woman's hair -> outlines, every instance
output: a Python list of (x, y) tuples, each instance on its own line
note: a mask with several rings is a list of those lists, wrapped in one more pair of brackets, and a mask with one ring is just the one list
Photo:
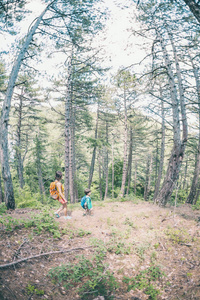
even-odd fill
[(58, 180), (60, 180), (62, 177), (62, 172), (61, 171), (57, 171), (55, 175), (55, 179)]
[(88, 188), (86, 188), (84, 192), (85, 194), (86, 195), (92, 191)]

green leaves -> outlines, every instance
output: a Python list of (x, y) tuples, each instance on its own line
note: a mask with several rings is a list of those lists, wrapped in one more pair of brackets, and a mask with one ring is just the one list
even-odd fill
[(106, 265), (104, 265), (103, 260), (104, 255), (102, 256), (100, 251), (94, 258), (90, 259), (86, 258), (82, 255), (77, 257), (77, 264), (71, 264), (64, 265), (51, 269), (48, 274), (50, 278), (54, 279), (58, 282), (63, 284), (67, 290), (73, 287), (77, 290), (81, 299), (88, 299), (89, 295), (97, 296), (99, 295), (107, 297), (106, 299), (111, 299), (111, 295), (114, 290), (119, 286), (114, 276), (108, 270)]

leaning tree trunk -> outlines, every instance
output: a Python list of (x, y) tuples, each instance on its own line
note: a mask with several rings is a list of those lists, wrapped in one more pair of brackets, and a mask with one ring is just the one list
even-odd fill
[(192, 64), (194, 76), (195, 77), (197, 93), (198, 105), (198, 111), (199, 131), (199, 135), (198, 140), (199, 138), (198, 148), (196, 156), (195, 167), (192, 183), (189, 195), (188, 196), (186, 203), (193, 204), (194, 204), (195, 198), (197, 192), (199, 176), (200, 172), (200, 82), (198, 74), (198, 70), (193, 61), (191, 57), (190, 56), (190, 60)]
[[(157, 179), (155, 187), (154, 196), (153, 198), (154, 202), (159, 192), (161, 179), (162, 177), (163, 167), (164, 161), (165, 143), (165, 127), (164, 104), (162, 100), (161, 103), (161, 107), (162, 125), (162, 133), (161, 142), (160, 159), (158, 172)], [(161, 99), (163, 99), (162, 94), (162, 90), (160, 86), (160, 95)]]
[(17, 169), (19, 181), (20, 187), (22, 190), (24, 186), (23, 169), (23, 162), (21, 152), (21, 131), (22, 119), (22, 115), (23, 97), (23, 88), (22, 90), (22, 94), (20, 95), (19, 112), (18, 110), (19, 115), (18, 116), (17, 133), (16, 151), (17, 161)]
[[(161, 189), (158, 195), (155, 200), (161, 206), (165, 206), (169, 200), (171, 196), (179, 175), (180, 169), (184, 155), (186, 146), (188, 133), (187, 132), (187, 122), (185, 105), (184, 94), (182, 83), (181, 74), (178, 60), (175, 46), (171, 34), (169, 34), (170, 39), (173, 51), (176, 68), (176, 73), (178, 81), (180, 99), (178, 99), (175, 80), (170, 59), (163, 39), (159, 31), (157, 30), (158, 37), (160, 41), (166, 68), (168, 76), (170, 92), (171, 96), (172, 103), (173, 121), (173, 140), (174, 144), (169, 161), (166, 175)], [(182, 137), (182, 141), (181, 139), (180, 118), (179, 103), (180, 102), (182, 124), (183, 130)]]
[(97, 113), (96, 121), (95, 134), (95, 139), (93, 151), (91, 163), (90, 168), (89, 179), (88, 184), (88, 188), (92, 187), (91, 186), (94, 170), (96, 155), (97, 144), (98, 130), (99, 114), (99, 102), (98, 100)]
[(41, 14), (37, 19), (34, 24), (31, 28), (26, 37), (23, 45), (20, 51), (12, 69), (9, 79), (6, 95), (4, 100), (2, 109), (1, 113), (0, 140), (0, 145), (2, 153), (1, 158), (2, 171), (2, 175), (4, 183), (4, 190), (5, 202), (8, 209), (15, 209), (15, 202), (11, 175), (9, 161), (8, 137), (8, 131), (9, 117), (11, 105), (11, 101), (15, 84), (18, 74), (20, 68), (26, 52), (35, 33), (44, 15), (50, 6), (54, 1), (52, 1)]

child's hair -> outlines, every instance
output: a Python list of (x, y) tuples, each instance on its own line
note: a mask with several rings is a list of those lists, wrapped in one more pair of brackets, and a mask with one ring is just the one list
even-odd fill
[(55, 175), (55, 179), (58, 180), (60, 180), (62, 177), (62, 172), (61, 171), (57, 171)]
[(86, 188), (84, 192), (85, 194), (86, 195), (92, 191), (88, 188)]

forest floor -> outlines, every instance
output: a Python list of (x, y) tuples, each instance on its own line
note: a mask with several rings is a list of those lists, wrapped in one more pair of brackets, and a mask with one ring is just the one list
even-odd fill
[[(199, 279), (200, 271), (200, 210), (193, 211), (189, 205), (182, 205), (176, 208), (170, 207), (162, 208), (148, 202), (137, 201), (139, 203), (128, 202), (93, 202), (94, 210), (94, 216), (83, 216), (83, 210), (76, 206), (70, 213), (72, 218), (66, 221), (62, 215), (56, 221), (63, 236), (56, 238), (50, 233), (43, 231), (39, 234), (35, 233), (32, 227), (27, 228), (23, 227), (14, 230), (6, 231), (4, 227), (0, 228), (0, 300), (13, 300), (50, 299), (55, 300), (70, 299), (113, 299), (132, 300), (160, 299), (170, 300), (189, 299), (200, 300), (200, 283)], [(118, 287), (103, 297), (95, 298), (95, 293), (84, 291), (81, 296), (79, 288), (88, 279), (81, 279), (66, 289), (65, 282), (68, 278), (63, 271), (60, 282), (54, 278), (54, 280), (48, 276), (49, 271), (56, 267), (72, 263), (73, 267), (81, 260), (80, 255), (84, 255), (84, 259), (91, 259), (95, 252), (96, 244), (105, 246), (106, 251), (103, 264), (108, 263), (98, 280), (99, 284), (109, 270), (118, 283)], [(31, 219), (31, 213), (38, 213), (33, 210), (25, 209), (17, 209), (8, 214), (9, 218), (20, 218)], [(154, 265), (154, 282), (149, 278), (145, 279), (145, 270), (149, 270)], [(125, 275), (128, 278), (136, 278), (130, 282), (129, 286), (137, 283), (134, 287), (127, 289), (127, 284), (124, 280)], [(31, 256), (31, 258), (11, 266), (2, 266)], [(153, 285), (153, 292), (148, 293), (147, 285)], [(56, 251), (63, 253), (42, 254)], [(161, 275), (160, 270), (165, 274), (162, 276), (156, 276)], [(107, 276), (107, 285), (110, 280)], [(140, 274), (144, 275), (135, 277)], [(87, 267), (83, 265), (83, 269)]]

